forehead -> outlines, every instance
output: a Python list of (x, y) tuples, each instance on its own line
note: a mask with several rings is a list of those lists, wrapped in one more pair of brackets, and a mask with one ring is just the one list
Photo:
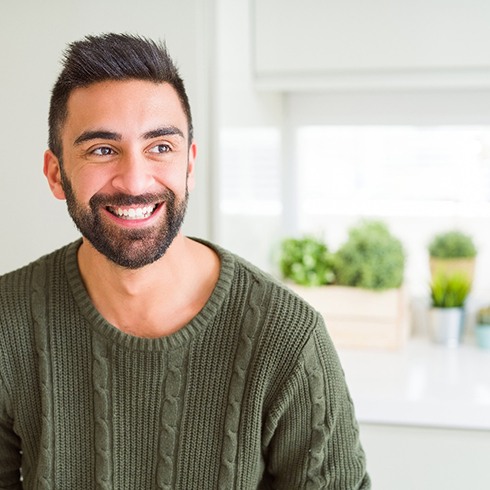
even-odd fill
[(67, 116), (63, 131), (65, 136), (90, 129), (98, 129), (117, 130), (122, 134), (150, 130), (154, 126), (173, 125), (181, 129), (185, 135), (188, 129), (187, 119), (180, 100), (176, 91), (170, 84), (138, 80), (100, 82), (73, 90), (68, 99), (67, 108)]

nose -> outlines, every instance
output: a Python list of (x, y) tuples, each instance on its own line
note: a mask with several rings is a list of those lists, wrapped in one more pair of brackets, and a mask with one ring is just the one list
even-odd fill
[(116, 172), (112, 180), (112, 184), (114, 188), (121, 192), (132, 195), (140, 195), (148, 192), (154, 183), (154, 179), (151, 172), (151, 163), (147, 161), (142, 155), (131, 153), (123, 156), (117, 163)]

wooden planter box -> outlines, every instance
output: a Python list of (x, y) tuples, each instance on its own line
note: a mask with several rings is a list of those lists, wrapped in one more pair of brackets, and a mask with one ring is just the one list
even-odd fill
[(322, 314), (328, 331), (337, 348), (371, 348), (394, 349), (398, 348), (405, 344), (409, 336), (410, 324), (408, 299), (404, 288), (393, 289), (381, 292), (352, 287), (338, 286), (306, 287), (295, 285), (288, 286)]

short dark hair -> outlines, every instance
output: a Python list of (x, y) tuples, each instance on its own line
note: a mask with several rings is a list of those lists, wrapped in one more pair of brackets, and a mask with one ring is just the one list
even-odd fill
[(87, 36), (81, 40), (70, 43), (64, 54), (63, 63), (63, 68), (52, 90), (49, 113), (49, 139), (48, 144), (51, 151), (61, 160), (62, 156), (61, 129), (68, 115), (67, 108), (68, 100), (72, 91), (78, 88), (86, 87), (97, 82), (131, 80), (145, 80), (157, 83), (168, 83), (176, 90), (188, 122), (189, 144), (192, 140), (193, 134), (192, 119), (190, 105), (183, 81), (176, 66), (168, 53), (165, 45), (137, 35), (109, 33), (96, 36)]

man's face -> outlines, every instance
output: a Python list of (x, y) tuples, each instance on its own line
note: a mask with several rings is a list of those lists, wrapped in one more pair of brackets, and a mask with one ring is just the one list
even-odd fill
[(66, 199), (69, 213), (84, 237), (95, 249), (120, 266), (135, 269), (150, 264), (162, 256), (178, 234), (185, 214), (189, 188), (193, 186), (193, 171), (196, 146), (187, 142), (188, 124), (178, 96), (170, 85), (134, 80), (103, 82), (73, 91), (68, 101), (68, 116), (62, 130), (63, 160), (62, 168), (56, 172), (57, 160), (52, 154), (45, 157), (45, 171), (55, 196)]

